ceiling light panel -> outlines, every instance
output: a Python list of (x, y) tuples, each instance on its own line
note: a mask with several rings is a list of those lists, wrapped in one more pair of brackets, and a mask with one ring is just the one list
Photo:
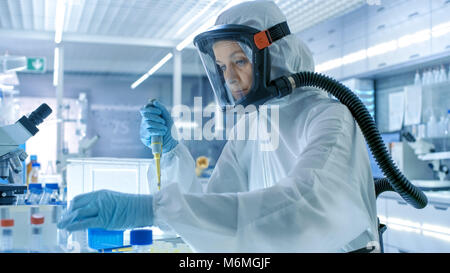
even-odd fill
[[(217, 16), (219, 11), (232, 0), (96, 0), (65, 0), (66, 6), (64, 29), (64, 33), (110, 36), (137, 37), (180, 41), (210, 19), (211, 16)], [(55, 17), (57, 0), (0, 0), (0, 29), (45, 31), (50, 32), (55, 31)], [(350, 11), (364, 4), (364, 0), (278, 0), (276, 2), (287, 16), (292, 32), (298, 32), (320, 22)]]
[(32, 28), (32, 14), (32, 6), (30, 2), (30, 0), (21, 0), (18, 2), (20, 2), (19, 6), (23, 29), (27, 30), (31, 30)]
[(49, 31), (54, 31), (55, 29), (55, 25), (56, 5), (56, 1), (54, 0), (45, 0), (44, 3), (44, 16), (43, 18), (44, 22), (43, 27), (44, 25), (44, 29), (40, 29), (38, 30)]
[(45, 9), (44, 0), (36, 0), (31, 2), (32, 11), (31, 18), (32, 16), (33, 26), (32, 30), (38, 31), (44, 29), (44, 23)]
[(293, 33), (297, 33), (314, 25), (329, 19), (342, 15), (358, 8), (365, 4), (365, 0), (278, 0), (276, 2), (280, 8), (285, 13), (288, 22)]
[[(174, 47), (206, 23), (217, 16), (222, 9), (232, 2), (231, 0), (65, 0), (66, 5), (62, 38), (66, 48), (65, 53), (65, 69), (80, 71), (106, 71), (110, 66), (112, 70), (126, 72), (122, 62), (128, 61), (119, 56), (129, 56), (129, 60), (134, 60), (130, 73), (146, 71), (172, 50), (170, 46)], [(57, 0), (0, 0), (0, 30), (17, 31), (17, 37), (21, 36), (21, 31), (32, 30), (44, 37), (49, 33), (55, 33), (56, 6)], [(296, 33), (315, 24), (350, 11), (365, 3), (363, 0), (278, 0), (276, 2), (287, 16), (292, 32)], [(182, 52), (191, 51), (183, 55), (183, 63), (195, 63), (200, 65), (197, 52), (188, 47)], [(49, 45), (49, 66), (53, 64), (53, 40), (54, 34), (48, 36), (50, 40)], [(71, 39), (80, 46), (77, 50), (68, 45)], [(448, 28), (436, 29), (432, 35), (439, 35)], [(144, 51), (136, 50), (140, 46), (149, 49)], [(17, 44), (12, 43), (9, 48), (18, 48)], [(165, 69), (171, 65), (170, 61), (162, 68)], [(162, 46), (154, 41), (165, 41)], [(41, 38), (37, 38), (32, 44), (38, 43)], [(360, 56), (351, 56), (351, 60), (342, 60), (349, 61)], [(33, 50), (28, 51), (32, 53), (23, 53), (32, 56)], [(22, 39), (31, 39), (29, 35)], [(104, 63), (95, 65), (95, 61)], [(139, 53), (139, 58), (133, 57)], [(330, 65), (336, 65), (333, 61)]]
[(8, 10), (9, 10), (12, 27), (15, 29), (21, 29), (23, 28), (21, 20), (22, 17), (21, 12), (20, 5), (20, 1), (14, 0), (7, 0), (8, 4)]

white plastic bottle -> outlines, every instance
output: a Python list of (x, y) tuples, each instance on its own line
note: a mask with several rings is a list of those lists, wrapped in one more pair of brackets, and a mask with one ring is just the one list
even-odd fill
[(450, 142), (450, 109), (448, 109), (447, 114), (445, 119), (444, 136), (444, 144), (443, 151), (449, 151), (449, 149), (448, 145)]
[(30, 247), (30, 252), (35, 253), (39, 252), (43, 252), (43, 232), (44, 216), (41, 214), (33, 214), (31, 217), (31, 226)]
[(441, 116), (438, 123), (437, 124), (437, 133), (436, 137), (443, 137), (445, 136), (446, 126), (447, 126), (446, 121), (446, 115), (442, 115), (444, 116)]
[(419, 71), (417, 70), (415, 75), (414, 84), (417, 85), (422, 85), (422, 81)]
[(54, 175), (56, 173), (54, 168), (53, 161), (51, 160), (49, 160), (47, 164), (47, 168), (45, 174), (48, 175)]
[(448, 71), (447, 80), (448, 81), (450, 81), (450, 65), (449, 65), (448, 69), (447, 73)]
[(432, 83), (434, 84), (439, 83), (439, 76), (440, 74), (439, 69), (437, 66), (433, 71), (433, 81)]
[(442, 83), (447, 81), (447, 75), (444, 65), (442, 65), (440, 70), (439, 77), (439, 81)]
[(437, 136), (436, 131), (437, 133), (437, 124), (436, 117), (432, 114), (429, 119), (429, 120), (427, 124), (427, 136), (428, 138), (432, 138)]
[(423, 72), (422, 77), (422, 83), (423, 85), (427, 85), (428, 83), (428, 71), (426, 68)]
[(150, 249), (153, 242), (152, 235), (152, 230), (150, 229), (135, 229), (137, 230), (132, 230), (130, 233), (130, 245), (131, 243), (133, 249), (132, 253), (150, 253)]
[(433, 82), (433, 75), (432, 70), (431, 68), (427, 70), (427, 74), (426, 83), (427, 85), (431, 85)]

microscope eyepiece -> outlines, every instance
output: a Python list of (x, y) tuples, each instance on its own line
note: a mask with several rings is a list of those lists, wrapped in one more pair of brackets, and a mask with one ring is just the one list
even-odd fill
[(52, 110), (46, 103), (42, 103), (35, 111), (32, 112), (28, 118), (29, 121), (35, 126), (36, 126), (42, 123), (44, 119), (48, 117), (52, 112)]
[(22, 124), (32, 135), (34, 135), (39, 131), (37, 127), (37, 125), (41, 124), (45, 118), (47, 118), (52, 112), (52, 110), (47, 104), (43, 103), (34, 111), (29, 115), (29, 117), (24, 116), (18, 120), (18, 123)]

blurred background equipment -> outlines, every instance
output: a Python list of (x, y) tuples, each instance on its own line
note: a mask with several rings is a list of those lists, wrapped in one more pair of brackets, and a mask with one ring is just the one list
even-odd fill
[(42, 123), (43, 121), (53, 111), (44, 103), (27, 117), (25, 115), (14, 124), (0, 127), (0, 178), (8, 180), (10, 184), (20, 185), (24, 183), (22, 174), (23, 168), (22, 163), (28, 156), (24, 150), (19, 147), (19, 145), (23, 145), (29, 138), (33, 136), (39, 131), (36, 126)]
[(6, 54), (2, 56), (0, 56), (0, 73), (6, 73), (10, 72), (23, 70), (25, 69), (27, 64), (27, 60), (25, 56), (13, 56)]

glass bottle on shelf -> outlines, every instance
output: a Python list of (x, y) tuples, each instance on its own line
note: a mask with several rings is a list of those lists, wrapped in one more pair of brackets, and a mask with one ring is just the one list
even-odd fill
[(426, 69), (423, 71), (422, 84), (424, 85), (428, 85), (429, 83), (429, 76), (428, 69)]
[(30, 174), (31, 178), (30, 183), (37, 183), (39, 182), (39, 178), (40, 168), (41, 167), (40, 163), (33, 163), (32, 166), (32, 170)]
[(449, 64), (448, 70), (447, 81), (450, 81), (450, 66)]
[(419, 71), (417, 70), (415, 75), (414, 84), (417, 85), (422, 85), (422, 81)]
[(432, 113), (427, 123), (427, 137), (430, 138), (436, 137), (437, 128), (437, 124), (436, 117), (435, 118), (434, 113)]
[(34, 163), (38, 163), (37, 159), (37, 155), (31, 155), (30, 157), (30, 161), (26, 166), (26, 172), (27, 186), (30, 183), (31, 179), (32, 166)]
[(442, 83), (447, 81), (447, 75), (444, 65), (441, 65), (441, 67), (439, 75), (439, 82), (441, 82)]
[(435, 84), (440, 82), (439, 81), (440, 72), (438, 67), (434, 68), (436, 69), (433, 69), (433, 82), (431, 83)]
[(439, 122), (437, 124), (437, 128), (436, 137), (444, 137), (446, 129), (446, 115), (442, 115), (439, 119)]
[(450, 146), (449, 148), (448, 145), (450, 141), (450, 109), (448, 109), (447, 112), (447, 114), (445, 118), (444, 136), (444, 145), (443, 150), (446, 151), (450, 150)]

